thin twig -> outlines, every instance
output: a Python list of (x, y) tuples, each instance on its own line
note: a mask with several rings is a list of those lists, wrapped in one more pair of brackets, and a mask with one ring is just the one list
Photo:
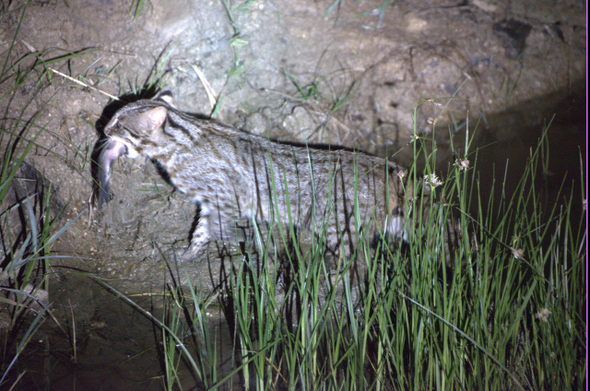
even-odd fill
[(96, 88), (78, 80), (58, 71), (52, 68), (47, 68), (56, 74), (76, 83), (92, 90), (103, 94), (114, 100), (119, 101), (120, 99), (106, 92)]
[(204, 87), (210, 103), (212, 111), (216, 108), (217, 100), (215, 96), (216, 94), (215, 92), (208, 81), (203, 73), (198, 67), (193, 64), (191, 64), (192, 67)]

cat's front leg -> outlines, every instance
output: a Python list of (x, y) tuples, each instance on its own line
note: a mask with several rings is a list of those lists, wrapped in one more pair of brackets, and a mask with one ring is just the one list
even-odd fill
[(209, 216), (210, 212), (206, 203), (200, 203), (198, 222), (192, 234), (189, 246), (183, 255), (184, 260), (197, 258), (205, 249), (210, 239), (210, 225)]

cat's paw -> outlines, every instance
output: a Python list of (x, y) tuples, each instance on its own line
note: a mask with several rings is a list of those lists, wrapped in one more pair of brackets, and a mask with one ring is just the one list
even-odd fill
[(197, 259), (205, 253), (207, 246), (203, 245), (195, 246), (196, 245), (191, 245), (185, 248), (179, 247), (174, 248), (170, 250), (168, 258), (170, 260), (178, 263), (189, 262), (195, 261)]

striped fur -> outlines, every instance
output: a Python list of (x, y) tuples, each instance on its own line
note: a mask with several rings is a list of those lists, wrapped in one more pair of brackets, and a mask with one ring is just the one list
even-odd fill
[[(325, 234), (327, 249), (335, 253), (353, 251), (357, 235), (357, 225), (373, 238), (381, 237), (405, 239), (403, 197), (411, 196), (411, 189), (402, 179), (405, 172), (394, 163), (363, 153), (335, 147), (320, 147), (278, 142), (244, 132), (214, 120), (204, 119), (179, 111), (173, 106), (170, 93), (165, 92), (150, 100), (142, 100), (125, 106), (116, 113), (104, 130), (109, 140), (100, 157), (102, 189), (107, 189), (112, 161), (124, 154), (132, 158), (141, 155), (149, 157), (167, 173), (172, 184), (200, 205), (200, 217), (191, 239), (189, 254), (196, 255), (212, 239), (233, 239), (234, 221), (245, 218), (267, 223), (294, 224), (297, 228)], [(101, 202), (109, 199), (103, 191), (99, 197)]]

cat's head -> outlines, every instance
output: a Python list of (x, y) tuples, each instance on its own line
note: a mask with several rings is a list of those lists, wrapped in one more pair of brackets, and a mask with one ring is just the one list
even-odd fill
[(172, 95), (168, 90), (160, 93), (150, 100), (141, 100), (128, 105), (120, 109), (109, 122), (105, 128), (104, 132), (108, 139), (115, 143), (122, 144), (126, 147), (124, 151), (127, 156), (133, 158), (143, 154), (151, 157), (153, 152), (158, 146), (164, 133), (163, 129), (168, 113), (169, 109), (174, 107), (172, 103)]

